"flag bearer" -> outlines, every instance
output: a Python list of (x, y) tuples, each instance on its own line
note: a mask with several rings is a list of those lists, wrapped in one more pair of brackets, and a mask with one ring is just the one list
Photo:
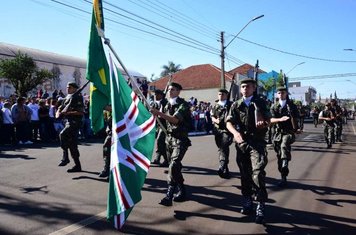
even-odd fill
[[(167, 152), (167, 158), (169, 162), (168, 181), (168, 187), (166, 195), (161, 201), (160, 204), (166, 206), (172, 206), (172, 200), (177, 202), (181, 202), (185, 200), (185, 194), (184, 179), (181, 171), (182, 169), (182, 164), (181, 162), (189, 146), (191, 146), (191, 142), (188, 137), (188, 133), (191, 122), (191, 116), (188, 103), (183, 99), (179, 97), (180, 92), (183, 88), (180, 84), (172, 82), (168, 88), (169, 101), (161, 113), (158, 109), (151, 109), (152, 114), (156, 115), (166, 120), (167, 128), (166, 142)], [(174, 195), (175, 190), (177, 190), (177, 194)]]

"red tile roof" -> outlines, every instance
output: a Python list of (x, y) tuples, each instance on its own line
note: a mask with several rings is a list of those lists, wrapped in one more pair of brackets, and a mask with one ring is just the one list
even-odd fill
[[(172, 81), (176, 82), (182, 85), (183, 89), (190, 90), (195, 89), (199, 89), (220, 88), (221, 69), (211, 64), (202, 64), (200, 65), (194, 65), (180, 71), (172, 75), (173, 77)], [(233, 76), (235, 72), (242, 75), (247, 75), (247, 71), (254, 67), (248, 64), (243, 65), (238, 67), (230, 71), (225, 73), (225, 81), (231, 81)], [(169, 79), (169, 75), (156, 81), (150, 83), (150, 86), (154, 86), (158, 89), (164, 89)], [(261, 73), (265, 71), (259, 70)]]
[[(244, 64), (229, 71), (228, 73), (232, 75), (236, 73), (239, 74), (247, 76), (247, 74), (250, 69), (254, 69), (254, 66), (251, 65), (246, 63), (247, 64)], [(264, 71), (260, 69), (259, 68), (259, 73), (265, 73), (265, 71)]]
[[(189, 90), (194, 89), (199, 89), (216, 88), (220, 87), (220, 81), (221, 73), (221, 69), (211, 64), (203, 64), (201, 65), (194, 65), (180, 71), (172, 75), (173, 77), (172, 81), (176, 82), (182, 85), (183, 89)], [(158, 89), (164, 89), (168, 81), (169, 77), (170, 76), (166, 76), (157, 81), (150, 83), (150, 86), (154, 86)], [(232, 81), (232, 76), (226, 73), (225, 77), (226, 81)]]

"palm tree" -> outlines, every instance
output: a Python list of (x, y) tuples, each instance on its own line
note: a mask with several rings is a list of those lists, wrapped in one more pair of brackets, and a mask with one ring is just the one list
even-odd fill
[(163, 70), (160, 75), (162, 76), (160, 77), (163, 77), (177, 72), (181, 70), (181, 65), (179, 64), (174, 64), (174, 62), (170, 61), (168, 61), (168, 65), (163, 65), (162, 68)]

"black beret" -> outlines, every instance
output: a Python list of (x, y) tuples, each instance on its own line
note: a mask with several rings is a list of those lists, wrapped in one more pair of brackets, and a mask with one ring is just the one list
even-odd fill
[(223, 93), (228, 94), (228, 91), (225, 89), (219, 89), (219, 91), (217, 91)]
[(277, 87), (277, 91), (287, 91), (287, 88), (283, 86), (279, 86), (281, 87)]
[(240, 84), (249, 83), (256, 83), (256, 80), (255, 80), (251, 78), (244, 78), (240, 80)]
[(182, 90), (183, 89), (181, 85), (177, 83), (173, 82), (169, 84), (171, 85), (169, 86), (172, 86), (180, 90)]
[(67, 86), (70, 86), (77, 89), (80, 87), (75, 83), (77, 82), (69, 82), (68, 81)]
[(162, 90), (158, 89), (157, 89), (153, 92), (156, 94), (164, 95), (164, 92)]

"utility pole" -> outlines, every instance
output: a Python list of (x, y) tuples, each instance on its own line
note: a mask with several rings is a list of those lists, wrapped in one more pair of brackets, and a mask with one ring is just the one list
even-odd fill
[(224, 49), (225, 51), (224, 40), (224, 32), (221, 32), (220, 43), (221, 41), (221, 86), (220, 84), (221, 89), (225, 89), (226, 88), (225, 79), (225, 69), (224, 65), (225, 57), (225, 53)]
[(244, 29), (252, 22), (263, 17), (264, 17), (264, 15), (260, 15), (260, 16), (255, 17), (250, 20), (230, 41), (225, 47), (224, 44), (224, 32), (221, 32), (221, 36), (220, 40), (221, 44), (221, 88), (224, 89), (226, 88), (225, 79), (225, 69), (224, 65), (225, 57), (225, 50), (232, 42), (233, 41), (237, 38)]

